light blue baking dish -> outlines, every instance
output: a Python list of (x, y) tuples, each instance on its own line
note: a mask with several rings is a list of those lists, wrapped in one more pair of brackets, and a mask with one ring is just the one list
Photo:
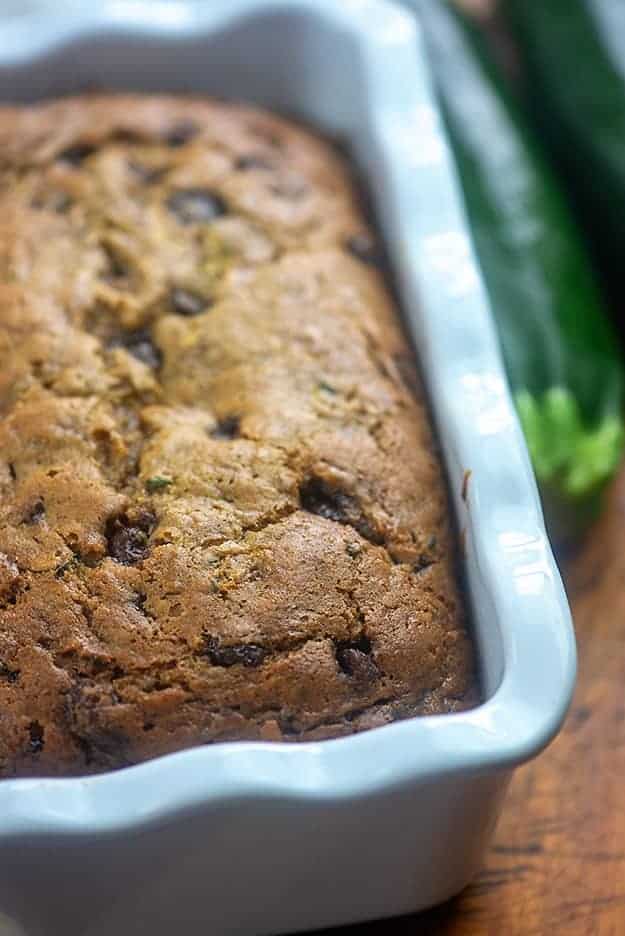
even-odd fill
[[(0, 908), (31, 936), (60, 936), (262, 934), (325, 926), (414, 911), (458, 893), (479, 867), (512, 769), (541, 750), (557, 732), (570, 700), (575, 674), (575, 645), (567, 604), (545, 533), (537, 493), (524, 443), (510, 400), (487, 300), (467, 230), (455, 174), (430, 86), (417, 25), (408, 13), (383, 0), (226, 0), (172, 3), (104, 1), (99, 4), (49, 4), (5, 21), (0, 48), (0, 99), (24, 101), (93, 87), (204, 91), (254, 101), (292, 114), (346, 140), (371, 189), (429, 391), (446, 463), (458, 525), (466, 545), (466, 574), (484, 686), (485, 703), (466, 713), (408, 720), (345, 739), (297, 745), (230, 743), (195, 749), (90, 779), (0, 781)], [(467, 500), (460, 496), (465, 470), (472, 471)]]

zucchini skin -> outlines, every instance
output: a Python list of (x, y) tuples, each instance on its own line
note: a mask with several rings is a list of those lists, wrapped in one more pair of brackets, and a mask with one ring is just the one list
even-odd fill
[(625, 4), (616, 0), (502, 0), (502, 13), (519, 51), (527, 79), (525, 92), (537, 124), (566, 175), (585, 222), (593, 237), (593, 245), (617, 303), (622, 305), (622, 291), (625, 284), (625, 265), (623, 261), (623, 245), (625, 237)]
[(434, 80), (464, 193), (467, 214), (500, 337), (507, 372), (548, 516), (554, 517), (555, 535), (566, 538), (597, 509), (600, 492), (617, 469), (625, 438), (622, 421), (624, 374), (616, 337), (607, 318), (587, 253), (568, 205), (519, 108), (488, 59), (475, 30), (464, 17), (441, 0), (417, 0), (412, 4), (419, 12)]

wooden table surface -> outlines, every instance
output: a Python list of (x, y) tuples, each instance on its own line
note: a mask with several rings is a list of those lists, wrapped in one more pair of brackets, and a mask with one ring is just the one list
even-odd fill
[(603, 517), (574, 557), (563, 566), (575, 621), (579, 656), (578, 686), (568, 718), (558, 739), (536, 760), (516, 772), (482, 873), (460, 897), (436, 910), (416, 916), (348, 929), (350, 936), (493, 936), (625, 936), (625, 466), (610, 494)]

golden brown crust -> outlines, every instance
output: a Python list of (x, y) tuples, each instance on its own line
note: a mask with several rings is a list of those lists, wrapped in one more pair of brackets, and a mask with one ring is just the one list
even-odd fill
[(119, 766), (187, 746), (227, 738), (305, 739), (337, 736), (411, 714), (459, 710), (475, 702), (473, 661), (453, 573), (446, 497), (415, 372), (343, 162), (328, 144), (276, 117), (207, 100), (125, 95), (68, 99), (33, 108), (0, 108), (0, 767), (1, 773), (77, 773)]

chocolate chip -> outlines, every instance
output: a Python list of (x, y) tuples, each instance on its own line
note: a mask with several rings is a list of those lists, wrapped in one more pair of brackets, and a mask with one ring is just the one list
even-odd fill
[(278, 725), (282, 735), (292, 736), (300, 733), (301, 729), (297, 721), (296, 714), (283, 710), (278, 717)]
[(162, 365), (162, 354), (159, 348), (153, 343), (150, 332), (146, 329), (140, 329), (135, 331), (127, 332), (111, 341), (110, 347), (123, 347), (136, 358), (148, 366), (157, 369)]
[(148, 540), (157, 520), (153, 513), (143, 510), (137, 513), (131, 518), (125, 514), (111, 518), (107, 523), (105, 533), (107, 539), (109, 555), (118, 562), (125, 565), (133, 565), (145, 559), (149, 553)]
[(341, 642), (336, 645), (336, 656), (337, 662), (342, 672), (360, 682), (370, 682), (378, 678), (379, 672), (377, 667), (371, 657), (371, 644), (368, 638), (363, 635), (354, 642)]
[(242, 155), (237, 158), (234, 163), (235, 169), (239, 171), (258, 170), (270, 170), (274, 168), (275, 163), (270, 157), (260, 153), (256, 154), (252, 153)]
[(32, 721), (28, 727), (29, 736), (28, 749), (30, 754), (39, 754), (44, 748), (44, 729), (38, 721)]
[(432, 566), (435, 560), (427, 555), (421, 554), (413, 564), (413, 570), (416, 574), (423, 572)]
[(175, 313), (188, 317), (192, 317), (200, 314), (209, 306), (209, 301), (204, 297), (199, 294), (180, 287), (173, 287), (170, 292), (169, 297), (169, 301), (172, 308)]
[(325, 482), (312, 478), (305, 482), (300, 489), (300, 499), (303, 509), (308, 512), (336, 522), (343, 523), (347, 514), (351, 510), (352, 499), (340, 491), (331, 489)]
[(62, 162), (75, 167), (80, 167), (81, 164), (96, 151), (94, 146), (87, 144), (75, 144), (58, 154), (57, 159)]
[(201, 223), (207, 223), (226, 213), (226, 205), (223, 199), (217, 194), (208, 189), (197, 188), (175, 190), (167, 199), (166, 204), (169, 211), (175, 215), (180, 224), (187, 225)]
[(147, 365), (155, 369), (161, 365), (162, 361), (162, 355), (160, 351), (154, 344), (149, 336), (137, 336), (137, 340), (127, 345), (128, 350), (138, 359)]
[(13, 463), (9, 462), (8, 464), (8, 468), (11, 479), (14, 481), (17, 479), (17, 475), (15, 467)]
[(38, 524), (45, 518), (45, 506), (42, 499), (38, 498), (34, 503), (27, 508), (24, 515), (24, 522), (27, 524)]
[(359, 234), (349, 237), (345, 242), (345, 248), (359, 260), (367, 265), (374, 266), (379, 266), (382, 262), (382, 258), (379, 250), (374, 240), (367, 234)]
[(217, 638), (208, 635), (205, 639), (205, 652), (214, 666), (229, 667), (240, 664), (251, 668), (260, 666), (268, 653), (264, 648), (255, 644), (245, 644), (221, 647)]
[(0, 680), (4, 680), (9, 683), (14, 683), (18, 680), (19, 676), (19, 670), (14, 670), (8, 667), (5, 663), (0, 662)]
[(378, 670), (373, 661), (365, 654), (357, 649), (349, 648), (343, 648), (337, 655), (338, 662), (341, 669), (345, 674), (354, 678), (359, 681), (368, 682), (375, 680), (378, 676)]
[(147, 166), (134, 160), (129, 160), (128, 167), (144, 184), (149, 185), (155, 184), (161, 181), (166, 175), (170, 167), (153, 167)]
[(165, 137), (165, 142), (171, 147), (176, 148), (182, 146), (188, 142), (199, 133), (199, 128), (192, 120), (182, 120), (172, 126)]
[(308, 512), (332, 521), (353, 527), (361, 536), (377, 546), (383, 542), (383, 538), (364, 515), (356, 498), (332, 486), (325, 481), (318, 478), (313, 477), (306, 480), (299, 489), (301, 507)]
[(215, 428), (211, 430), (210, 435), (216, 439), (233, 439), (238, 437), (240, 433), (240, 418), (234, 415), (220, 419)]
[(118, 527), (109, 538), (109, 553), (114, 559), (122, 564), (129, 565), (135, 564), (141, 561), (146, 557), (148, 552), (147, 545), (148, 538), (144, 532), (135, 527)]
[(144, 610), (144, 606), (147, 599), (146, 593), (142, 592), (137, 592), (133, 594), (131, 601), (133, 605), (137, 608), (142, 611)]

